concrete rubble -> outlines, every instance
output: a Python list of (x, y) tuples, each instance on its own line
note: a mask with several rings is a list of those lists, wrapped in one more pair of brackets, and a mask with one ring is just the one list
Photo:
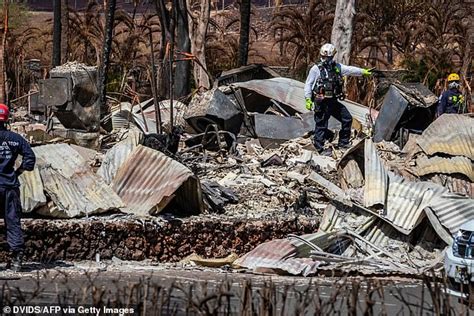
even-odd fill
[[(287, 233), (288, 237), (263, 243), (252, 250), (247, 248), (236, 251), (242, 257), (231, 256), (234, 267), (307, 276), (319, 274), (341, 273), (414, 275), (440, 266), (444, 248), (452, 241), (452, 234), (466, 221), (474, 218), (473, 158), (474, 119), (467, 115), (443, 115), (436, 119), (426, 116), (420, 125), (401, 119), (417, 107), (427, 111), (434, 106), (433, 96), (421, 85), (392, 84), (380, 109), (372, 109), (348, 100), (342, 101), (354, 118), (351, 149), (343, 151), (336, 148), (338, 122), (331, 120), (328, 131), (333, 136), (326, 146), (333, 149), (333, 157), (319, 156), (312, 146), (313, 114), (304, 108), (303, 82), (277, 76), (272, 70), (259, 67), (245, 67), (226, 74), (211, 91), (195, 93), (188, 105), (173, 100), (173, 110), (168, 99), (155, 106), (153, 99), (135, 104), (123, 102), (113, 106), (109, 115), (101, 120), (100, 148), (84, 148), (66, 134), (59, 138), (50, 136), (49, 128), (36, 127), (32, 130), (19, 121), (12, 127), (31, 139), (38, 159), (37, 169), (21, 176), (21, 195), (25, 213), (58, 218), (80, 218), (103, 214), (143, 219), (157, 218), (168, 215), (259, 220), (305, 216), (319, 221), (319, 227), (304, 235)], [(157, 109), (161, 114), (164, 133), (158, 134)], [(218, 255), (225, 256), (237, 249), (221, 249)], [(177, 254), (166, 254), (166, 258), (183, 259)], [(197, 256), (193, 262), (207, 262), (204, 258)]]

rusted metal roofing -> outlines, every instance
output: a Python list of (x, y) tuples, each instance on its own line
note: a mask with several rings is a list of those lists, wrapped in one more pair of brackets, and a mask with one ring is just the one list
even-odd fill
[(308, 276), (316, 273), (317, 269), (321, 262), (312, 260), (311, 258), (297, 258), (297, 247), (293, 244), (291, 240), (285, 239), (277, 239), (262, 244), (256, 247), (256, 248), (235, 261), (233, 264), (250, 269), (264, 268), (282, 270), (294, 275), (299, 275)]
[(382, 163), (382, 162), (377, 153), (374, 143), (369, 139), (365, 139), (365, 174), (364, 197), (364, 206), (368, 207), (379, 204), (380, 205), (384, 205), (386, 200), (386, 195), (388, 188), (388, 174)]
[(451, 158), (435, 157), (427, 158), (429, 157), (418, 157), (416, 160), (416, 167), (413, 168), (414, 172), (419, 176), (438, 173), (451, 174), (458, 173), (466, 175), (471, 181), (474, 181), (474, 165), (470, 159), (462, 156), (456, 156)]
[(443, 153), (455, 156), (463, 156), (474, 160), (474, 118), (463, 115), (455, 114), (443, 114), (430, 125), (423, 133), (421, 137), (416, 140), (418, 144), (426, 154), (431, 155), (438, 153)]
[(20, 194), (22, 209), (23, 213), (28, 213), (32, 211), (38, 207), (46, 204), (46, 197), (43, 190), (44, 190), (43, 185), (38, 167), (31, 171), (27, 171), (20, 175), (19, 179), (20, 183)]
[(38, 159), (38, 166), (41, 176), (44, 188), (55, 205), (54, 209), (40, 209), (39, 212), (44, 215), (67, 218), (82, 216), (104, 212), (113, 209), (118, 209), (124, 205), (121, 200), (115, 193), (101, 178), (94, 174), (82, 156), (70, 146), (66, 144), (51, 144), (32, 148)]
[(425, 177), (429, 181), (442, 185), (447, 188), (451, 192), (460, 194), (474, 199), (474, 182), (473, 182), (466, 178), (465, 180), (462, 176), (455, 174), (451, 175), (439, 174), (431, 174)]
[[(203, 209), (202, 193), (199, 182), (193, 173), (187, 167), (158, 151), (139, 145), (133, 151), (119, 169), (111, 184), (112, 188), (122, 199), (126, 206), (122, 211), (139, 215), (148, 215), (152, 213), (160, 212), (176, 195), (180, 195), (177, 200), (183, 210), (189, 213), (200, 213)], [(184, 186), (185, 190), (177, 190)]]
[(97, 171), (97, 173), (103, 180), (104, 178), (105, 183), (110, 184), (114, 178), (118, 170), (141, 141), (143, 134), (137, 129), (129, 129), (126, 138), (121, 141), (113, 146), (110, 150), (108, 150), (103, 160), (101, 165)]

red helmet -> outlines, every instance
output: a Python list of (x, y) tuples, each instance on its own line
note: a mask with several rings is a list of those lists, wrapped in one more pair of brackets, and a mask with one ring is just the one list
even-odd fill
[(9, 117), (9, 109), (7, 105), (3, 104), (0, 103), (0, 122), (7, 122)]

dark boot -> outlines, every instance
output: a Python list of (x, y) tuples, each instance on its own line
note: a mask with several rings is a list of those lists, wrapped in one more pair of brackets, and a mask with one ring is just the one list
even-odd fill
[(11, 259), (7, 266), (7, 269), (9, 269), (13, 271), (14, 272), (20, 272), (22, 267), (23, 255), (23, 251), (15, 251), (11, 253)]
[(333, 156), (333, 152), (331, 148), (327, 148), (327, 149), (322, 150), (318, 152), (320, 154), (318, 155), (331, 157)]
[(346, 144), (338, 144), (337, 148), (341, 150), (346, 150), (351, 148), (353, 146), (349, 143), (344, 143)]

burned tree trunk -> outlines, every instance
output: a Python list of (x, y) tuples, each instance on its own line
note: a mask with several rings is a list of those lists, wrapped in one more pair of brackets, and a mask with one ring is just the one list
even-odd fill
[(335, 15), (334, 21), (332, 29), (331, 40), (332, 44), (336, 46), (337, 52), (336, 57), (336, 61), (346, 64), (349, 63), (351, 51), (351, 42), (353, 29), (353, 25), (355, 13), (355, 0), (337, 0)]
[(8, 28), (8, 10), (9, 2), (8, 0), (4, 0), (3, 5), (3, 17), (4, 21), (3, 30), (3, 36), (0, 49), (0, 102), (7, 104), (8, 99), (7, 101), (6, 82), (6, 78), (5, 55), (5, 51), (7, 42)]
[(63, 64), (67, 62), (68, 58), (68, 53), (69, 31), (69, 13), (68, 0), (61, 0), (61, 37), (60, 44), (61, 48), (60, 52), (61, 56), (61, 64)]
[(199, 13), (193, 12), (192, 5), (192, 0), (188, 0), (188, 13), (190, 14), (189, 25), (190, 37), (192, 42), (191, 45), (191, 53), (194, 55), (198, 62), (194, 62), (193, 71), (194, 79), (197, 87), (202, 87), (209, 89), (211, 85), (208, 73), (203, 69), (207, 67), (206, 58), (205, 44), (208, 28), (210, 18), (211, 2), (210, 0), (201, 0), (200, 2)]
[(168, 72), (166, 71), (165, 60), (166, 51), (169, 40), (171, 36), (169, 28), (170, 22), (170, 15), (168, 11), (164, 0), (155, 0), (155, 6), (157, 14), (159, 18), (161, 29), (161, 40), (159, 54), (159, 61), (157, 72), (157, 89), (156, 93), (162, 98), (166, 98), (169, 92), (168, 89), (169, 88), (168, 81)]
[(473, 105), (471, 101), (472, 101), (472, 92), (470, 83), (468, 80), (468, 75), (473, 59), (473, 55), (472, 46), (474, 42), (474, 32), (471, 32), (469, 36), (466, 40), (466, 43), (463, 51), (464, 55), (461, 70), (461, 76), (465, 87), (464, 91), (466, 99), (466, 107), (468, 112), (472, 112), (474, 109), (472, 109)]
[(53, 0), (53, 47), (52, 66), (55, 67), (61, 64), (61, 0)]
[[(187, 9), (186, 0), (175, 1), (177, 6), (174, 8), (176, 11), (176, 22), (177, 26), (176, 43), (177, 49), (182, 52), (189, 53), (191, 48), (191, 44), (189, 36)], [(180, 98), (190, 94), (190, 60), (184, 60), (183, 56), (177, 56), (178, 60), (175, 69), (175, 84), (174, 91), (175, 97)]]
[(248, 60), (249, 43), (250, 33), (250, 24), (251, 4), (251, 0), (241, 0), (240, 9), (240, 26), (239, 49), (239, 66), (243, 66), (247, 64)]
[[(114, 25), (116, 5), (116, 0), (108, 0), (106, 13), (105, 34), (103, 48), (102, 58), (99, 77), (99, 84), (98, 82), (100, 97), (99, 97), (101, 109), (102, 110), (106, 109), (106, 86), (108, 75), (108, 71), (110, 60), (110, 56), (112, 48), (112, 41)], [(103, 113), (101, 110), (101, 114)]]

